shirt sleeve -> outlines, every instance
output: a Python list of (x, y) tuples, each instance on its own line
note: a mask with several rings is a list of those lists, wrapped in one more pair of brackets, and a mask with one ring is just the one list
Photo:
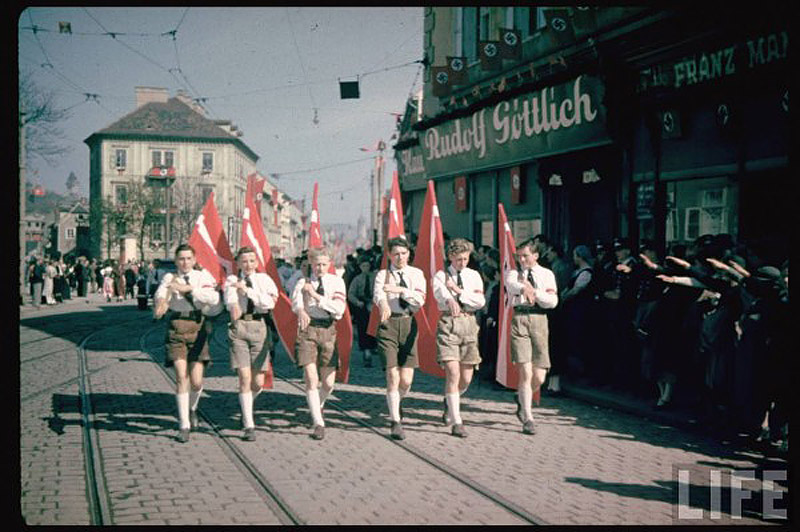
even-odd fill
[(345, 289), (344, 281), (336, 275), (328, 275), (326, 284), (333, 286), (333, 294), (329, 297), (326, 293), (319, 301), (318, 306), (332, 315), (333, 319), (340, 320), (344, 314), (346, 308)]
[(304, 310), (304, 302), (303, 298), (302, 289), (305, 284), (305, 278), (300, 277), (297, 281), (294, 286), (292, 293), (291, 299), (292, 305), (292, 310), (295, 314), (299, 314), (300, 310)]
[(561, 297), (562, 300), (566, 300), (576, 296), (586, 289), (591, 281), (592, 275), (588, 270), (584, 270), (578, 275), (572, 288), (565, 290)]
[(191, 294), (196, 305), (200, 305), (211, 306), (219, 304), (220, 300), (220, 296), (216, 286), (216, 281), (212, 275), (204, 269), (199, 277), (198, 286), (193, 287)]
[(440, 307), (446, 305), (449, 300), (454, 298), (454, 297), (446, 285), (446, 273), (443, 269), (435, 273), (433, 280), (433, 295)]
[(463, 276), (469, 280), (459, 297), (460, 303), (471, 310), (477, 310), (485, 306), (486, 301), (483, 286), (483, 281), (479, 273), (473, 270), (465, 270), (465, 275)]
[(523, 284), (519, 280), (519, 274), (517, 270), (509, 270), (504, 277), (505, 288), (508, 294), (511, 297), (520, 295), (522, 292)]
[(427, 284), (423, 272), (417, 268), (411, 267), (413, 268), (409, 268), (410, 276), (413, 280), (411, 287), (405, 288), (401, 296), (408, 303), (414, 313), (415, 312), (424, 305), (427, 289)]
[(375, 277), (374, 283), (373, 296), (373, 302), (375, 305), (379, 305), (383, 302), (387, 302), (387, 296), (383, 289), (386, 279), (388, 275), (388, 269), (384, 269), (379, 271)]
[(231, 275), (226, 278), (226, 280), (224, 289), (225, 303), (229, 311), (230, 311), (233, 305), (239, 303), (238, 292), (235, 286), (238, 280), (238, 277)]
[(169, 273), (164, 275), (154, 296), (154, 299), (159, 300), (163, 300), (167, 298), (167, 285), (172, 281), (173, 275)]
[(246, 289), (247, 296), (252, 300), (254, 305), (262, 309), (270, 310), (274, 308), (278, 295), (277, 287), (271, 277), (267, 274), (258, 275), (258, 286), (254, 286)]
[(554, 274), (551, 270), (543, 268), (541, 271), (543, 279), (542, 286), (536, 287), (535, 292), (536, 304), (540, 307), (546, 309), (554, 308), (558, 303), (557, 287)]

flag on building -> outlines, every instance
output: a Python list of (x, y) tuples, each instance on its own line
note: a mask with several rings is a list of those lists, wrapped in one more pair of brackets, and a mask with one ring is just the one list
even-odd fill
[(500, 28), (500, 35), (501, 35), (499, 47), (501, 59), (517, 59), (521, 58), (522, 50), (521, 31), (508, 28)]
[(257, 211), (261, 216), (261, 203), (263, 196), (263, 191), (266, 184), (267, 180), (255, 172), (247, 176), (246, 193), (246, 198), (252, 198), (254, 202)]
[(449, 66), (431, 66), (431, 74), (432, 92), (434, 96), (440, 97), (448, 95), (451, 91), (451, 83), (449, 73)]
[(466, 57), (460, 56), (448, 56), (447, 58), (448, 74), (451, 86), (458, 85), (463, 85), (467, 83)]
[(563, 45), (568, 43), (574, 41), (574, 32), (567, 8), (554, 8), (550, 9), (545, 9), (546, 31), (551, 37), (555, 45)]
[(445, 373), (441, 366), (436, 362), (437, 349), (436, 344), (436, 333), (440, 312), (435, 298), (433, 294), (433, 278), (437, 271), (444, 270), (444, 238), (436, 199), (434, 181), (429, 179), (419, 228), (418, 237), (413, 265), (422, 270), (426, 280), (427, 290), (425, 304), (415, 316), (418, 330), (418, 347), (420, 370), (428, 374), (444, 378)]
[[(246, 204), (243, 215), (242, 232), (240, 242), (242, 246), (249, 246), (255, 250), (258, 263), (257, 272), (268, 273), (277, 287), (282, 286), (275, 262), (272, 256), (269, 244), (264, 232), (260, 216), (258, 214), (252, 198), (246, 198)], [(273, 311), (273, 319), (281, 341), (290, 358), (294, 361), (294, 347), (297, 330), (297, 318), (292, 310), (290, 300), (283, 291), (279, 289), (279, 297)], [(264, 388), (272, 388), (273, 383), (272, 366), (270, 361), (265, 381)]]
[[(387, 240), (397, 237), (401, 237), (405, 238), (403, 216), (403, 210), (397, 171), (393, 172), (393, 178), (387, 215), (387, 227), (384, 233), (386, 236), (383, 247), (383, 255), (381, 263), (380, 270), (386, 269), (388, 260), (388, 250), (386, 246)], [(371, 336), (376, 336), (378, 327), (380, 320), (380, 313), (378, 305), (373, 305), (367, 329), (367, 333)]]
[[(339, 365), (336, 375), (336, 381), (347, 383), (349, 378), (349, 360), (352, 347), (353, 332), (352, 327), (352, 320), (346, 300), (346, 294), (334, 293), (333, 298), (339, 297), (346, 302), (343, 317), (336, 322), (337, 337), (335, 349), (338, 355)], [(312, 210), (309, 231), (309, 248), (320, 247), (324, 246), (321, 235), (321, 229), (318, 205), (318, 183), (315, 182), (312, 200)], [(328, 249), (331, 260), (328, 273), (336, 275), (336, 267), (333, 259), (335, 254), (333, 249)]]
[(485, 70), (489, 71), (494, 70), (498, 70), (502, 68), (502, 59), (500, 55), (499, 41), (479, 41), (479, 52), (481, 67)]
[(453, 181), (456, 211), (462, 212), (467, 210), (468, 202), (468, 198), (467, 181), (466, 176), (458, 176)]
[(220, 218), (214, 202), (214, 193), (211, 192), (195, 224), (188, 243), (194, 248), (197, 262), (214, 276), (220, 286), (224, 285), (226, 276), (236, 274), (236, 267), (234, 258)]

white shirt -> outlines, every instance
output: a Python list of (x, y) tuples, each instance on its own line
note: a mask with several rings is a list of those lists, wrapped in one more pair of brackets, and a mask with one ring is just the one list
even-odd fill
[(446, 283), (448, 275), (456, 284), (458, 273), (452, 265), (445, 270), (440, 270), (434, 275), (433, 282), (433, 293), (440, 311), (449, 311), (448, 301), (455, 298), (463, 310), (469, 312), (474, 312), (483, 307), (486, 303), (482, 279), (480, 275), (476, 270), (466, 267), (460, 272), (463, 287), (462, 292), (458, 297), (446, 287)]
[(504, 279), (505, 285), (508, 295), (512, 298), (511, 302), (513, 306), (531, 306), (530, 302), (527, 301), (522, 294), (523, 281), (527, 279), (528, 273), (530, 271), (535, 282), (535, 306), (545, 309), (554, 308), (558, 302), (557, 288), (554, 273), (550, 270), (545, 268), (537, 263), (531, 270), (525, 269), (520, 272), (516, 270), (512, 270), (507, 273)]
[[(409, 304), (408, 311), (417, 312), (425, 303), (427, 284), (423, 272), (419, 269), (409, 265), (399, 270), (390, 265), (387, 269), (380, 270), (374, 279), (373, 304), (380, 306), (383, 302), (387, 300), (392, 313), (400, 313), (404, 312), (399, 302), (401, 297)], [(383, 289), (385, 284), (396, 286), (400, 284), (400, 272), (407, 286), (401, 294), (386, 294)]]
[(204, 315), (215, 316), (223, 310), (223, 304), (216, 286), (216, 279), (206, 270), (193, 270), (187, 274), (177, 273), (168, 273), (164, 275), (154, 297), (157, 300), (166, 298), (168, 294), (167, 287), (176, 275), (181, 284), (185, 284), (184, 275), (189, 275), (189, 283), (192, 287), (191, 297), (192, 303), (180, 293), (173, 293), (169, 300), (169, 309), (178, 312), (186, 312), (194, 310), (201, 310)]
[(247, 312), (247, 301), (249, 297), (253, 302), (254, 308), (253, 313), (265, 314), (274, 308), (278, 295), (278, 289), (271, 277), (267, 273), (255, 272), (249, 276), (252, 286), (245, 289), (247, 295), (241, 295), (235, 285), (240, 281), (239, 277), (232, 275), (228, 276), (225, 283), (224, 292), (224, 300), (229, 313), (232, 309), (234, 304), (238, 303), (239, 307), (243, 313)]
[(303, 308), (312, 319), (325, 319), (331, 317), (336, 320), (342, 319), (346, 308), (346, 290), (344, 280), (335, 274), (326, 273), (321, 277), (324, 293), (319, 301), (303, 292), (303, 287), (309, 282), (316, 291), (321, 281), (314, 276), (308, 279), (301, 277), (295, 285), (292, 294), (292, 309), (297, 315)]

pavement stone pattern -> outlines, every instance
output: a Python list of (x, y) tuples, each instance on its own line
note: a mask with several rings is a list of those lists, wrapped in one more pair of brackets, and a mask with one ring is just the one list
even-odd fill
[[(89, 524), (85, 481), (75, 345), (89, 332), (80, 332), (84, 323), (97, 323), (96, 332), (86, 344), (95, 418), (113, 524), (281, 524), (261, 488), (234, 461), (206, 420), (210, 420), (229, 443), (235, 445), (305, 524), (529, 524), (525, 520), (390, 441), (384, 377), (379, 365), (364, 369), (355, 343), (349, 384), (338, 383), (325, 409), (326, 432), (324, 441), (311, 440), (310, 417), (302, 388), (302, 374), (278, 347), (275, 362), (275, 388), (261, 393), (255, 404), (256, 442), (243, 442), (235, 373), (229, 367), (224, 319), (217, 321), (200, 409), (203, 419), (187, 444), (177, 443), (174, 387), (151, 357), (163, 361), (164, 322), (151, 323), (149, 312), (137, 311), (134, 303), (81, 302), (21, 313), (20, 335), (21, 512), (26, 524)], [(419, 450), (549, 524), (768, 524), (752, 511), (760, 509), (761, 482), (744, 482), (753, 492), (742, 519), (732, 519), (724, 499), (721, 517), (712, 519), (708, 510), (708, 472), (711, 468), (756, 469), (786, 468), (786, 464), (723, 445), (701, 435), (567, 397), (544, 398), (534, 412), (538, 433), (526, 437), (514, 413), (513, 393), (476, 380), (461, 400), (468, 439), (457, 439), (441, 424), (443, 380), (416, 371), (411, 393), (404, 400), (406, 445)], [(683, 464), (692, 469), (691, 504), (703, 510), (702, 520), (677, 521), (674, 465)], [(785, 499), (789, 488), (784, 482), (774, 486)], [(131, 324), (104, 329), (112, 322), (134, 320)], [(48, 329), (59, 338), (45, 340)], [(377, 434), (354, 419), (376, 428)]]

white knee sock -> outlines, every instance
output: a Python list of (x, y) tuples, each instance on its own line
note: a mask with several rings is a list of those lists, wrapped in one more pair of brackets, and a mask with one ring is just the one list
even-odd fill
[(389, 417), (391, 421), (398, 422), (400, 421), (399, 407), (400, 403), (400, 393), (396, 391), (391, 392), (387, 392), (387, 402), (389, 410)]
[(320, 400), (319, 391), (316, 389), (312, 390), (309, 390), (306, 392), (307, 400), (314, 425), (319, 425), (324, 426), (324, 423), (321, 412)]
[(532, 400), (532, 391), (529, 386), (524, 386), (522, 389), (518, 390), (518, 398), (521, 405), (522, 405), (523, 421), (532, 420), (531, 404)]
[(253, 394), (249, 391), (244, 393), (239, 393), (239, 400), (242, 413), (242, 420), (244, 428), (254, 428), (253, 409)]
[(190, 429), (189, 412), (189, 392), (184, 392), (182, 393), (176, 393), (176, 400), (178, 409), (179, 425), (180, 429)]
[(195, 391), (194, 389), (190, 389), (189, 396), (189, 402), (191, 410), (196, 410), (203, 390), (203, 388), (198, 389), (200, 390)]
[(450, 394), (446, 394), (445, 397), (448, 407), (448, 420), (454, 424), (462, 424), (463, 422), (460, 415), (460, 398), (458, 393), (452, 393)]

